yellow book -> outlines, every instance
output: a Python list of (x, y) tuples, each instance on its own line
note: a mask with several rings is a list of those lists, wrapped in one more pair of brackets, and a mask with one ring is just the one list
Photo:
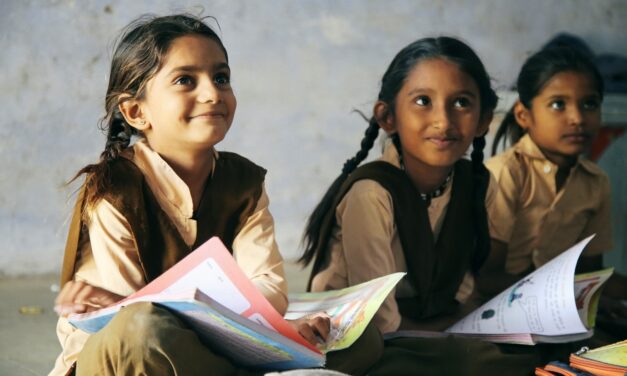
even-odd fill
[(627, 374), (627, 340), (590, 350), (586, 346), (570, 356), (570, 366), (599, 376), (622, 376)]

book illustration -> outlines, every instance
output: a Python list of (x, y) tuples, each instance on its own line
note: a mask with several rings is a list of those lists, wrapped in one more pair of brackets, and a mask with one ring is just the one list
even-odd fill
[(608, 268), (594, 272), (577, 275), (575, 277), (574, 289), (576, 306), (581, 319), (587, 328), (593, 328), (596, 320), (596, 316), (598, 305), (600, 298), (600, 289), (605, 282), (611, 275), (614, 269), (612, 268)]
[[(589, 237), (559, 255), (486, 303), (449, 328), (446, 332), (453, 333), (493, 334), (512, 333), (528, 333), (542, 335), (558, 335), (580, 333), (587, 333), (588, 329), (581, 319), (576, 307), (574, 285), (574, 273), (577, 261), (586, 244), (593, 238)], [(487, 310), (493, 310), (493, 314), (487, 315)]]
[(516, 284), (514, 288), (511, 291), (509, 295), (508, 302), (508, 306), (510, 306), (511, 308), (512, 303), (519, 299), (523, 297), (523, 292), (519, 291), (520, 288), (526, 284), (531, 283), (532, 283), (532, 278), (529, 277), (524, 279)]
[(481, 319), (485, 320), (494, 317), (495, 313), (495, 310), (493, 309), (485, 309), (481, 314)]
[(324, 352), (339, 350), (349, 347), (363, 332), (389, 293), (406, 273), (395, 273), (340, 290), (313, 293), (290, 294), (288, 310), (285, 317), (289, 319), (294, 319), (322, 312), (326, 313), (330, 317), (332, 330), (326, 342), (320, 349)]

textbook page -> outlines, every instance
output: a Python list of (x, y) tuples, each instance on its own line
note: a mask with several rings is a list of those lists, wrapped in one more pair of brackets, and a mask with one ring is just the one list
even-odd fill
[(219, 238), (213, 237), (143, 288), (114, 305), (101, 310), (85, 314), (69, 316), (70, 322), (83, 320), (95, 315), (106, 316), (126, 305), (138, 300), (145, 300), (148, 295), (150, 300), (157, 295), (169, 296), (192, 291), (196, 289), (230, 310), (265, 327), (270, 329), (319, 354), (317, 349), (303, 338), (274, 308), (257, 289), (239, 267)]
[(527, 333), (548, 336), (557, 336), (588, 332), (579, 315), (575, 300), (574, 283), (574, 274), (577, 261), (584, 248), (594, 235), (592, 235), (576, 244), (495, 297), (446, 330), (451, 333), (486, 334)]
[(285, 319), (295, 319), (309, 315), (324, 312), (331, 317), (331, 333), (325, 344), (319, 347), (323, 352), (345, 349), (354, 343), (361, 335), (389, 293), (406, 273), (397, 272), (364, 283), (339, 290), (313, 293), (290, 294), (288, 308)]

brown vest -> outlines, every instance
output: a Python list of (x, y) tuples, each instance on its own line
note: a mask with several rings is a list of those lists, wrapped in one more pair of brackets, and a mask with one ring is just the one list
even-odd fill
[[(254, 210), (262, 191), (262, 186), (266, 171), (248, 160), (234, 153), (220, 152), (213, 175), (206, 185), (201, 204), (197, 211), (197, 237), (193, 246), (186, 245), (183, 239), (170, 219), (158, 204), (143, 175), (137, 166), (128, 159), (119, 158), (110, 164), (111, 185), (104, 198), (118, 210), (128, 222), (134, 236), (140, 261), (146, 283), (153, 280), (211, 237), (218, 236), (228, 248), (232, 249), (232, 242)], [(82, 188), (76, 204), (66, 246), (61, 279), (62, 285), (73, 278), (80, 246), (89, 240), (86, 223), (83, 219), (84, 187)]]
[(416, 298), (397, 299), (401, 315), (417, 319), (422, 319), (454, 310), (457, 304), (454, 298), (465, 273), (470, 269), (473, 259), (481, 250), (476, 249), (473, 202), (474, 198), (472, 163), (463, 159), (456, 163), (450, 201), (437, 243), (435, 242), (428, 216), (427, 207), (413, 184), (405, 172), (386, 162), (378, 161), (365, 164), (354, 171), (342, 185), (329, 213), (325, 217), (321, 231), (319, 245), (324, 248), (315, 259), (309, 283), (310, 289), (312, 278), (329, 264), (328, 245), (332, 230), (335, 225), (335, 209), (344, 196), (357, 180), (370, 179), (378, 182), (391, 194), (394, 208), (394, 217), (406, 261), (408, 276), (418, 294)]

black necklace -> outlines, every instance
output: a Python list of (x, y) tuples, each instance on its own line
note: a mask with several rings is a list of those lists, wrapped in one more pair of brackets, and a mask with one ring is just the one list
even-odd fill
[[(452, 179), (453, 171), (455, 169), (451, 169), (443, 183), (433, 191), (428, 193), (418, 192), (421, 198), (426, 204), (428, 207), (430, 204), (432, 199), (442, 196), (446, 190), (449, 183)], [(400, 152), (399, 157), (400, 166), (403, 171), (405, 170), (402, 154)]]

